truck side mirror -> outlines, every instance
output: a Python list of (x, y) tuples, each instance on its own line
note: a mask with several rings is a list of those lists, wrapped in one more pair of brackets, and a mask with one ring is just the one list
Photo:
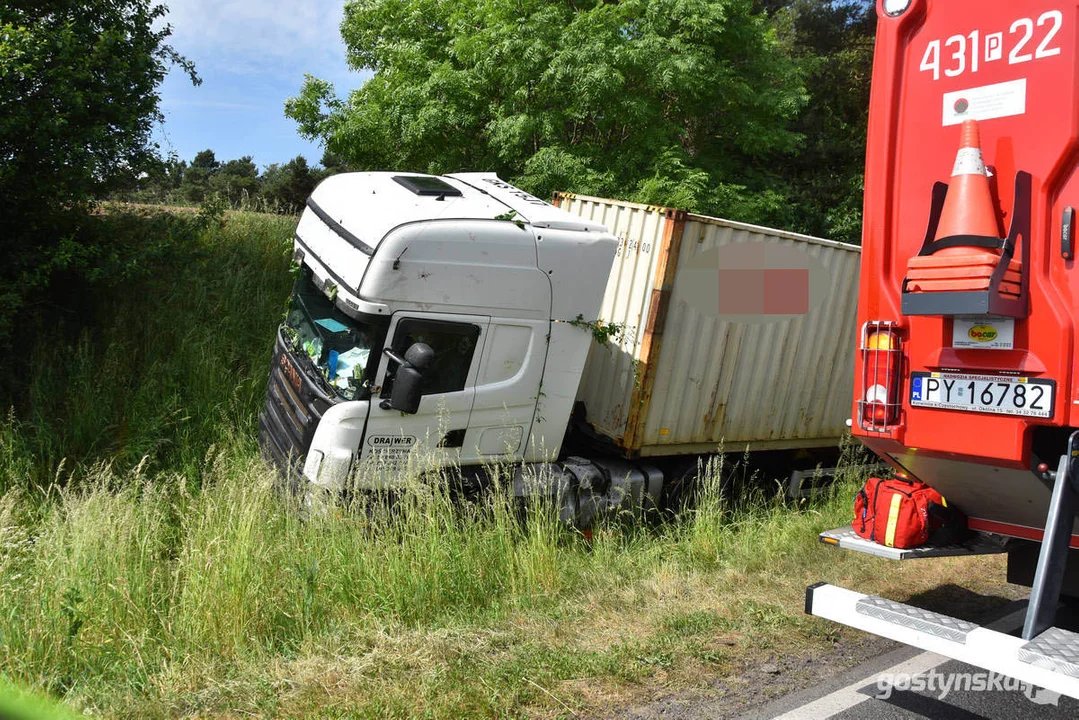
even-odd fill
[(434, 358), (434, 351), (424, 343), (414, 343), (406, 352), (403, 358), (387, 348), (384, 352), (389, 358), (399, 364), (394, 380), (390, 400), (379, 405), (385, 409), (392, 408), (408, 414), (414, 414), (418, 411), (423, 389), (423, 371), (429, 368)]

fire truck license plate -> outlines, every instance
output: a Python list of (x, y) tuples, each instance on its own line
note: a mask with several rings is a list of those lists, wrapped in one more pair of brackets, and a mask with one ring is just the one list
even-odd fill
[(1018, 377), (917, 372), (913, 372), (912, 376), (910, 401), (912, 406), (1045, 418), (1052, 417), (1055, 383), (1051, 380)]

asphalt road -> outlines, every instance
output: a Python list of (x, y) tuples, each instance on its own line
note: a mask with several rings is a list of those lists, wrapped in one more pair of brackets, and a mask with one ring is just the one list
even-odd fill
[[(784, 697), (746, 716), (744, 720), (897, 720), (926, 719), (937, 720), (1049, 720), (1079, 717), (1079, 700), (1037, 688), (1023, 687), (1014, 680), (937, 655), (908, 648), (903, 648), (849, 670), (823, 686)], [(993, 629), (1018, 634), (1023, 618), (1023, 602), (1011, 607), (1004, 617), (988, 625)], [(1057, 626), (1076, 631), (1079, 620), (1071, 613), (1058, 615)]]

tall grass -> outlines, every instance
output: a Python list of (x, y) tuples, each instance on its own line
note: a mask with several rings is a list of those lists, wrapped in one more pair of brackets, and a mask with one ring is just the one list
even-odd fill
[(666, 567), (684, 570), (724, 567), (748, 571), (765, 562), (774, 570), (797, 559), (782, 557), (847, 512), (846, 501), (823, 500), (809, 512), (794, 512), (779, 501), (732, 510), (714, 490), (720, 486), (708, 472), (700, 508), (676, 522), (656, 527), (615, 524), (596, 533), (591, 542), (559, 525), (552, 507), (533, 504), (523, 522), (507, 493), (497, 491), (465, 506), (451, 498), (444, 484), (407, 483), (390, 505), (375, 498), (358, 501), (364, 506), (302, 513), (273, 493), (268, 468), (240, 441), (218, 445), (200, 468), (200, 491), (191, 493), (185, 476), (136, 468), (120, 476), (104, 464), (92, 469), (78, 486), (57, 491), (48, 504), (32, 508), (13, 490), (0, 503), (0, 668), (15, 679), (108, 711), (167, 701), (157, 695), (168, 683), (199, 684), (199, 678), (221, 678), (251, 663), (295, 656), (312, 646), (375, 635), (393, 629), (491, 623), (516, 612), (550, 612), (601, 587), (612, 592)]
[[(851, 477), (809, 504), (791, 505), (769, 487), (732, 504), (720, 480), (730, 475), (715, 464), (705, 470), (696, 508), (672, 523), (610, 522), (589, 540), (559, 524), (554, 507), (532, 503), (523, 521), (503, 479), (477, 502), (459, 503), (444, 484), (401, 480), (394, 502), (364, 494), (350, 507), (297, 508), (272, 492), (272, 473), (258, 455), (255, 438), (274, 334), (290, 284), (288, 260), (293, 219), (231, 212), (225, 225), (207, 229), (189, 260), (94, 304), (78, 332), (47, 334), (31, 348), (33, 373), (0, 424), (0, 674), (107, 715), (150, 716), (240, 710), (268, 714), (322, 712), (326, 694), (307, 700), (294, 686), (307, 657), (325, 669), (362, 655), (380, 658), (352, 673), (362, 695), (348, 701), (370, 715), (505, 715), (532, 703), (550, 703), (553, 696), (543, 685), (581, 676), (632, 679), (687, 653), (721, 664), (725, 652), (702, 645), (702, 629), (754, 629), (779, 617), (801, 624), (800, 610), (738, 594), (734, 610), (711, 594), (715, 608), (664, 618), (654, 640), (633, 637), (643, 617), (639, 596), (705, 576), (708, 587), (770, 577), (769, 594), (786, 575), (796, 596), (806, 566), (815, 564), (813, 534), (848, 519)], [(590, 626), (598, 609), (618, 615), (618, 642), (568, 651), (511, 630), (527, 622), (561, 636)], [(282, 696), (299, 705), (281, 710)]]
[(220, 439), (224, 428), (251, 437), (264, 390), (273, 337), (291, 282), (288, 270), (294, 218), (230, 212), (226, 223), (208, 228), (190, 254), (144, 279), (88, 303), (75, 300), (63, 328), (42, 328), (37, 343), (24, 342), (19, 352), (29, 353), (31, 374), (9, 401), (20, 409), (0, 426), (0, 489), (51, 482), (60, 463), (66, 460), (67, 468), (105, 458), (119, 467), (132, 467), (146, 457), (154, 467), (195, 473), (207, 449)]

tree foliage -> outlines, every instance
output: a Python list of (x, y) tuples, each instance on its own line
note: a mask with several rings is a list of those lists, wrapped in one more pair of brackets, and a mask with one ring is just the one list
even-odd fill
[(0, 275), (0, 330), (33, 288), (42, 286), (57, 269), (92, 270), (96, 258), (109, 255), (108, 238), (83, 231), (89, 221), (87, 211), (91, 201), (112, 189), (130, 184), (155, 156), (148, 139), (154, 122), (160, 118), (158, 88), (169, 66), (177, 62), (197, 81), (193, 68), (166, 43), (171, 29), (158, 23), (167, 10), (149, 0), (9, 0), (0, 5), (0, 127), (0, 226), (4, 227), (8, 247)]
[(874, 4), (866, 0), (785, 0), (773, 6), (774, 17), (791, 52), (806, 72), (809, 101), (791, 127), (806, 139), (796, 154), (776, 159), (782, 168), (783, 193), (789, 198), (790, 215), (783, 220), (787, 226), (809, 233), (854, 242), (860, 242), (866, 132), (876, 19)]
[(211, 189), (232, 204), (240, 204), (247, 198), (253, 198), (258, 194), (260, 187), (258, 176), (258, 171), (251, 156), (244, 156), (240, 158), (228, 161), (222, 164), (210, 182)]
[(206, 197), (210, 184), (210, 178), (218, 168), (219, 164), (212, 150), (208, 149), (198, 153), (186, 169), (181, 182), (180, 190), (184, 199), (191, 202), (202, 202)]
[(309, 76), (298, 95), (286, 103), (286, 114), (298, 122), (302, 135), (324, 141), (327, 150), (356, 167), (442, 172), (470, 169), (492, 170), (542, 196), (563, 189), (684, 206), (757, 221), (773, 216), (782, 204), (768, 176), (747, 169), (771, 155), (795, 151), (801, 137), (789, 125), (806, 101), (802, 70), (785, 49), (767, 16), (756, 11), (751, 0), (635, 0), (581, 3), (574, 0), (354, 0), (346, 6), (342, 30), (351, 66), (375, 71), (374, 77), (342, 100), (328, 83)]
[(38, 201), (66, 204), (83, 201), (129, 177), (132, 170), (151, 156), (148, 140), (152, 124), (160, 118), (157, 89), (172, 61), (191, 67), (165, 43), (169, 28), (154, 29), (153, 25), (166, 11), (146, 0), (101, 1), (17, 0), (0, 5), (0, 105), (7, 109), (0, 118), (0, 181), (5, 201), (32, 193)]
[(319, 181), (335, 171), (332, 167), (322, 171), (312, 170), (303, 156), (299, 155), (283, 165), (272, 164), (263, 172), (261, 189), (262, 197), (267, 207), (283, 212), (299, 212)]
[(190, 163), (173, 157), (158, 161), (141, 177), (135, 186), (113, 195), (114, 199), (148, 203), (202, 203), (208, 201), (239, 209), (285, 213), (298, 213), (318, 183), (327, 176), (349, 169), (331, 154), (323, 154), (323, 168), (312, 168), (301, 154), (283, 164), (275, 163), (266, 166), (260, 173), (251, 156), (220, 162), (211, 149), (199, 151)]

